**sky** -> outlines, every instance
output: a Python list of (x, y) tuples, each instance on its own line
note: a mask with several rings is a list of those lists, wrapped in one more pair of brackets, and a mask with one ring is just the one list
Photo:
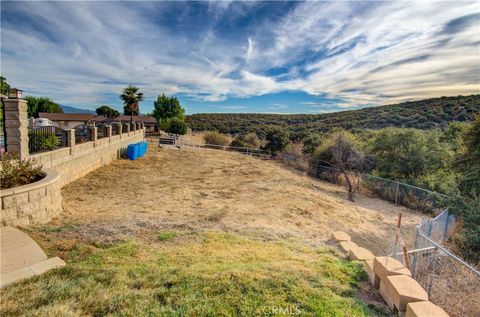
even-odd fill
[(178, 97), (187, 114), (207, 112), (304, 113), (324, 113), (434, 97), (474, 94), (480, 93), (480, 3), (471, 1), (421, 2), (404, 1), (266, 2), (249, 1), (195, 2), (126, 1), (46, 2), (39, 1), (15, 2), (1, 1), (1, 72), (11, 86), (24, 90), (24, 94), (49, 97), (60, 104), (93, 110), (99, 106), (106, 104), (120, 110), (122, 105), (119, 95), (126, 85), (137, 85), (146, 96), (140, 107), (142, 113), (151, 113), (155, 97), (163, 93)]

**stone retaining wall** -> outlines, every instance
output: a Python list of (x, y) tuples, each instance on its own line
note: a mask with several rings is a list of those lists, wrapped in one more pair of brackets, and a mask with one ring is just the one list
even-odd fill
[(59, 179), (60, 180), (61, 176), (55, 169), (45, 169), (46, 176), (42, 179), (34, 183), (9, 189), (2, 190), (0, 194), (1, 200), (1, 210), (0, 217), (3, 225), (20, 225), (22, 226), (39, 223), (44, 223), (59, 215), (62, 210)]
[(144, 129), (137, 130), (96, 140), (30, 156), (42, 165), (46, 178), (34, 183), (0, 191), (1, 205), (0, 221), (2, 225), (23, 226), (46, 223), (60, 214), (62, 210), (61, 201), (61, 187), (81, 177), (94, 170), (111, 162), (119, 157), (129, 144), (136, 143), (144, 140)]
[(144, 140), (144, 129), (141, 129), (121, 134), (108, 137), (85, 143), (77, 144), (71, 147), (67, 147), (47, 152), (31, 155), (30, 157), (35, 160), (45, 168), (55, 168), (61, 175), (60, 183), (61, 187), (81, 177), (98, 168), (107, 164), (120, 157), (122, 151), (124, 151), (129, 144), (136, 143)]

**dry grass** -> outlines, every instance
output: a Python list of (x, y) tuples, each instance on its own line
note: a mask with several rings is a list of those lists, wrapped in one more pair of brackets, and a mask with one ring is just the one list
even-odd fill
[(118, 240), (130, 235), (139, 236), (152, 230), (180, 229), (194, 231), (222, 231), (267, 240), (295, 237), (312, 244), (317, 244), (328, 237), (332, 230), (346, 230), (358, 244), (368, 247), (378, 254), (385, 254), (392, 239), (397, 216), (400, 211), (404, 214), (403, 220), (405, 232), (412, 232), (413, 225), (419, 222), (421, 215), (402, 207), (396, 207), (385, 201), (360, 195), (354, 204), (345, 199), (345, 190), (341, 187), (314, 180), (294, 171), (287, 170), (278, 163), (224, 153), (220, 151), (193, 152), (170, 150), (151, 149), (147, 156), (136, 161), (118, 160), (65, 187), (61, 192), (64, 199), (64, 212), (55, 225), (74, 223), (79, 226), (78, 237), (103, 241)]
[(32, 233), (43, 245), (62, 252), (68, 264), (65, 268), (48, 273), (8, 287), (2, 294), (0, 312), (2, 316), (226, 316), (276, 316), (274, 309), (297, 311), (303, 316), (362, 316), (385, 315), (382, 306), (364, 304), (356, 295), (356, 287), (363, 276), (361, 265), (343, 260), (331, 250), (307, 247), (296, 241), (270, 242), (255, 241), (222, 233), (209, 233), (195, 234), (178, 232), (154, 243), (146, 244), (136, 239), (104, 245), (91, 245), (63, 237), (61, 232), (73, 230), (57, 227), (57, 232), (49, 231), (47, 227), (33, 229)]
[(405, 223), (411, 226), (419, 220), (419, 215), (376, 199), (360, 196), (355, 204), (347, 201), (342, 188), (311, 179), (276, 163), (217, 151), (191, 152), (151, 149), (148, 155), (136, 161), (118, 160), (65, 187), (62, 191), (64, 210), (62, 216), (47, 225), (28, 228), (28, 232), (46, 251), (49, 256), (59, 256), (67, 262), (67, 267), (8, 287), (1, 294), (1, 316), (29, 315), (70, 316), (130, 316), (143, 315), (188, 316), (235, 316), (276, 315), (272, 309), (300, 309), (301, 316), (361, 316), (386, 315), (383, 303), (367, 284), (360, 265), (343, 260), (340, 255), (325, 246), (325, 240), (332, 230), (342, 229), (350, 233), (356, 242), (369, 247), (379, 254), (385, 252), (399, 211), (403, 211)]

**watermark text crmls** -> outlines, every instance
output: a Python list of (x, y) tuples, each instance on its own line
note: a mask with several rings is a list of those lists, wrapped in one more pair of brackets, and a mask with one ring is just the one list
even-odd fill
[(298, 305), (281, 306), (273, 305), (262, 306), (261, 311), (262, 311), (264, 315), (299, 315), (301, 312), (300, 306)]

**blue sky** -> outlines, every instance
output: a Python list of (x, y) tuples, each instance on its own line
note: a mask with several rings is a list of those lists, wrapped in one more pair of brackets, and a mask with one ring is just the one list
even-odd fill
[(132, 1), (110, 2), (98, 1), (76, 2), (13, 2), (1, 1), (1, 71), (11, 85), (24, 90), (27, 94), (50, 97), (61, 104), (94, 110), (98, 105), (107, 104), (121, 110), (122, 104), (118, 96), (127, 84), (139, 86), (146, 97), (140, 108), (143, 113), (152, 111), (154, 97), (162, 93), (177, 96), (188, 113), (210, 112), (305, 113), (323, 113), (446, 95), (480, 93), (480, 7), (477, 2), (461, 1), (438, 2), (428, 1), (362, 2), (358, 1), (314, 2), (233, 2), (188, 2)]

